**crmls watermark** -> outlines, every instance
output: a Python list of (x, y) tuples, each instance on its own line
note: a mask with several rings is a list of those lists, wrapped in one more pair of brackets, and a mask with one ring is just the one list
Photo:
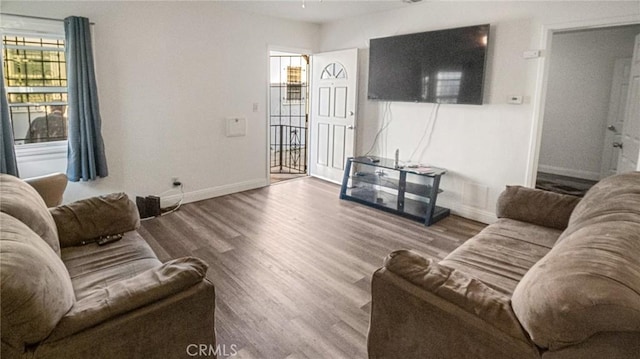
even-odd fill
[(215, 345), (209, 344), (189, 344), (186, 348), (186, 352), (188, 356), (193, 357), (216, 357), (220, 358), (227, 357), (231, 357), (237, 355), (238, 351), (237, 348), (237, 344), (232, 344), (228, 345), (222, 344)]

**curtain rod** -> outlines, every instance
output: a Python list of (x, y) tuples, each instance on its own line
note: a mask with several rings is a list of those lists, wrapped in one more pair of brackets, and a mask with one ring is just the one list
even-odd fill
[[(42, 20), (56, 21), (60, 22), (64, 22), (64, 19), (60, 19), (45, 17), (36, 16), (24, 15), (17, 14), (5, 13), (0, 12), (0, 15), (4, 15), (11, 16), (26, 18)], [(90, 25), (95, 25), (95, 23), (90, 21)]]

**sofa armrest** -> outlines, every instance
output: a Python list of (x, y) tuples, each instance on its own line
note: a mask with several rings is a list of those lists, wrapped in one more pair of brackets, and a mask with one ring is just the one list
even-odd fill
[[(65, 337), (47, 338), (30, 352), (34, 358), (57, 358), (74, 359), (97, 358), (179, 358), (188, 357), (196, 345), (205, 345), (216, 350), (215, 317), (215, 288), (209, 280), (205, 279), (200, 282), (184, 290), (121, 315), (112, 317), (94, 326)], [(226, 350), (234, 350), (232, 343)]]
[(182, 291), (204, 280), (208, 265), (196, 257), (184, 257), (164, 263), (162, 266), (145, 271), (134, 277), (114, 283), (95, 291), (90, 295), (76, 302), (69, 312), (62, 318), (47, 340), (53, 341), (69, 336), (117, 316), (155, 302), (169, 296)]
[(372, 298), (371, 321), (368, 342), (370, 358), (426, 358), (430, 357), (449, 358), (538, 358), (538, 351), (523, 331), (511, 309), (509, 298), (461, 272), (439, 265), (412, 252), (403, 250), (391, 253), (385, 260), (385, 265), (374, 274), (372, 281)]
[(498, 218), (508, 218), (547, 227), (563, 230), (567, 227), (569, 219), (573, 210), (581, 199), (579, 197), (519, 186), (507, 186), (498, 199), (497, 204), (496, 213)]
[(63, 194), (66, 188), (68, 181), (67, 175), (61, 173), (52, 174), (36, 177), (25, 179), (25, 181), (35, 189), (45, 201), (47, 207), (54, 207), (60, 205), (63, 199)]
[(66, 247), (79, 245), (84, 241), (96, 239), (103, 236), (127, 232), (139, 228), (140, 220), (136, 205), (130, 200), (125, 193), (113, 193), (108, 195), (93, 197), (49, 209), (56, 224), (61, 247)]

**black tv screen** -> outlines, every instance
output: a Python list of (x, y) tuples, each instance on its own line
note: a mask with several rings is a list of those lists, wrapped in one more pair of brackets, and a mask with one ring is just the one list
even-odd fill
[(372, 100), (482, 105), (483, 101), (483, 89), (490, 24), (481, 25), (395, 36), (370, 40), (368, 98)]

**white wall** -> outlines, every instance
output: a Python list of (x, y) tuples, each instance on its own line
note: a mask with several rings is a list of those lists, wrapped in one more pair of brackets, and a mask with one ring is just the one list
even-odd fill
[[(319, 25), (281, 20), (229, 10), (217, 2), (22, 2), (2, 1), (2, 12), (8, 13), (58, 18), (74, 15), (86, 16), (94, 23), (95, 54), (103, 129), (110, 176), (95, 182), (70, 184), (65, 194), (65, 201), (113, 191), (125, 191), (131, 195), (157, 194), (171, 188), (171, 177), (179, 177), (187, 193), (187, 200), (196, 200), (240, 190), (262, 186), (267, 183), (267, 102), (269, 46), (315, 49), (319, 38)], [(225, 137), (225, 117), (245, 117), (247, 121), (247, 135), (243, 137)], [(258, 112), (253, 112), (253, 103), (258, 103)]]
[(635, 36), (640, 33), (640, 25), (616, 28), (591, 30), (553, 34), (549, 75), (539, 162), (540, 171), (595, 180), (599, 179), (612, 80), (615, 60), (621, 58), (631, 58), (633, 54)]
[[(326, 51), (356, 47), (360, 49), (361, 78), (358, 116), (357, 153), (362, 154), (369, 149), (381, 122), (383, 104), (366, 100), (368, 44), (370, 38), (486, 23), (491, 23), (490, 49), (485, 91), (485, 106), (441, 105), (431, 144), (421, 161), (446, 168), (450, 171), (442, 180), (444, 191), (438, 199), (440, 204), (450, 207), (456, 213), (485, 222), (493, 221), (496, 199), (506, 184), (525, 184), (534, 123), (536, 81), (540, 74), (537, 59), (527, 60), (522, 57), (524, 51), (542, 47), (543, 25), (563, 23), (577, 23), (597, 19), (612, 19), (633, 15), (640, 21), (640, 9), (635, 2), (461, 2), (425, 2), (397, 10), (348, 19), (322, 25), (321, 50)], [(433, 104), (392, 103), (391, 107), (393, 119), (388, 132), (385, 156), (392, 156), (396, 148), (400, 149), (401, 160), (407, 160), (419, 141)], [(509, 95), (525, 95), (525, 103), (521, 105), (509, 105), (506, 100)]]
[[(635, 16), (640, 20), (640, 9), (634, 1), (622, 2), (423, 2), (397, 10), (346, 19), (321, 26), (286, 21), (232, 11), (219, 2), (56, 2), (2, 1), (2, 12), (60, 18), (70, 15), (88, 16), (95, 23), (96, 59), (104, 134), (111, 176), (97, 182), (72, 184), (67, 191), (66, 201), (95, 194), (123, 190), (131, 194), (156, 194), (169, 188), (172, 177), (179, 176), (192, 200), (266, 184), (267, 144), (266, 107), (268, 75), (268, 46), (329, 51), (359, 47), (361, 72), (357, 149), (360, 154), (370, 147), (381, 120), (382, 104), (366, 100), (368, 39), (376, 37), (486, 23), (492, 24), (485, 106), (442, 105), (431, 144), (422, 161), (450, 169), (442, 183), (445, 190), (438, 202), (467, 217), (489, 222), (493, 219), (495, 200), (506, 184), (525, 184), (533, 126), (535, 86), (539, 75), (538, 60), (523, 60), (523, 50), (541, 48), (542, 26), (563, 23), (581, 24), (585, 21)], [(387, 157), (398, 147), (404, 160), (416, 147), (432, 107), (428, 104), (392, 103), (393, 120), (387, 136)], [(249, 131), (245, 137), (224, 137), (224, 120), (226, 116), (247, 117)], [(508, 105), (505, 99), (510, 95), (525, 95), (524, 105)], [(259, 103), (259, 112), (252, 112), (252, 103)]]

